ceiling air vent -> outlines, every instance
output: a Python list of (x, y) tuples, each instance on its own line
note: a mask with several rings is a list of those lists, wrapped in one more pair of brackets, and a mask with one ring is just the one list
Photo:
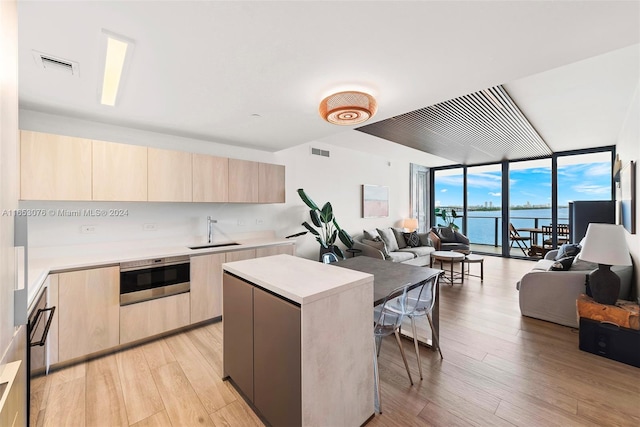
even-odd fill
[(79, 76), (79, 70), (78, 63), (76, 62), (57, 57), (37, 51), (33, 51), (33, 56), (37, 65), (48, 71), (54, 71), (77, 77)]
[(316, 148), (311, 148), (311, 154), (325, 157), (330, 157), (330, 152), (327, 150), (323, 150)]

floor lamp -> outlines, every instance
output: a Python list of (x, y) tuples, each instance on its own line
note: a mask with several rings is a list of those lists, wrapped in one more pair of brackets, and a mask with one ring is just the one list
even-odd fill
[(598, 303), (614, 305), (618, 299), (620, 288), (620, 278), (611, 269), (611, 265), (632, 265), (626, 240), (625, 230), (621, 225), (590, 223), (588, 227), (581, 252), (578, 256), (583, 260), (600, 264), (598, 269), (589, 276), (589, 285), (593, 299)]

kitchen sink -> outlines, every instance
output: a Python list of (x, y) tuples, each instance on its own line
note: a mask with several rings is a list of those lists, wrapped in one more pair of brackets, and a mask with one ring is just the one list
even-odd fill
[(189, 249), (196, 250), (198, 249), (213, 248), (229, 246), (241, 245), (239, 243), (233, 242), (226, 242), (228, 243), (208, 244), (202, 245), (189, 247)]

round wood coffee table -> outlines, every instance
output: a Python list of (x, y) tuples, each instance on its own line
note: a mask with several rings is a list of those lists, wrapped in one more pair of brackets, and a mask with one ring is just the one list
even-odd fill
[(465, 255), (461, 253), (452, 251), (435, 251), (430, 253), (430, 267), (433, 267), (434, 261), (440, 261), (440, 268), (444, 270), (443, 265), (446, 263), (450, 264), (449, 277), (447, 277), (446, 273), (441, 277), (452, 285), (453, 285), (455, 280), (460, 280), (460, 283), (464, 283), (464, 264), (463, 264), (460, 272), (455, 272), (453, 268), (454, 264), (464, 263)]

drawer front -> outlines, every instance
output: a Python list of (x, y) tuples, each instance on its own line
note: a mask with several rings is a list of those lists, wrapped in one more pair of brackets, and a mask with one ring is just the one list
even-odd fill
[(640, 368), (640, 331), (623, 328), (607, 323), (603, 323), (589, 319), (584, 318), (580, 318), (579, 341), (579, 349)]

